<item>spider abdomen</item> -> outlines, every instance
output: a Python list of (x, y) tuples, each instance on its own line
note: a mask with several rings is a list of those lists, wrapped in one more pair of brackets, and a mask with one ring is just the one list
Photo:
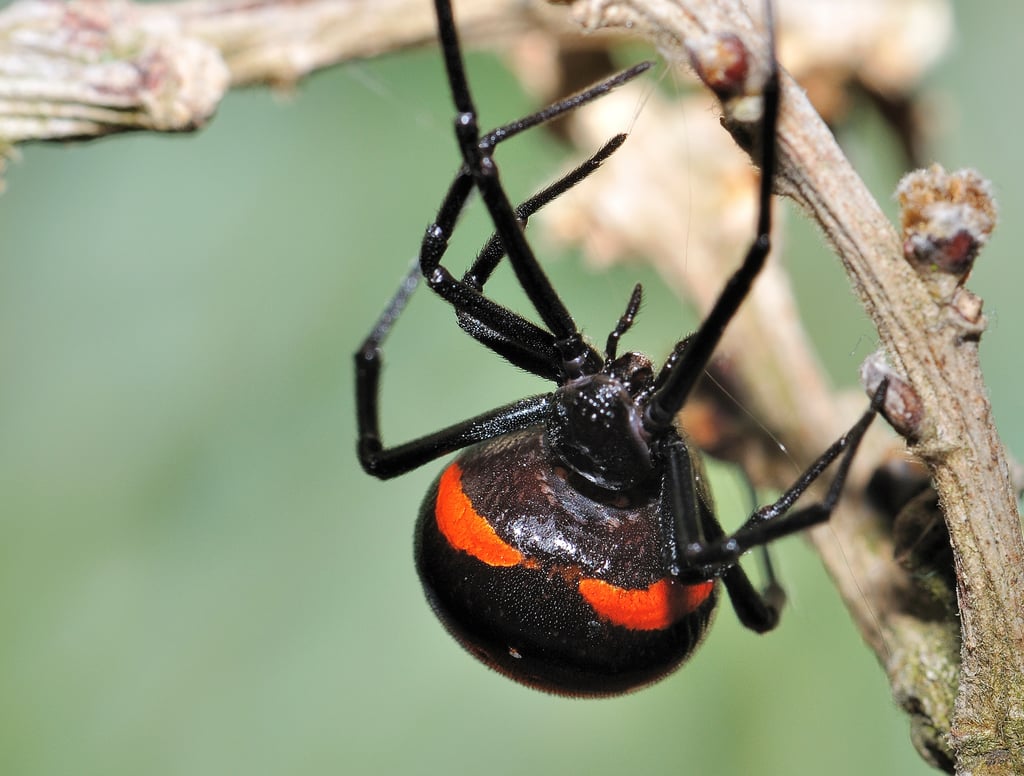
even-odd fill
[(666, 575), (658, 493), (606, 498), (579, 490), (547, 452), (541, 428), (510, 434), (468, 449), (446, 468), (427, 495), (417, 524), (416, 563), (429, 601), (448, 630), (471, 652), (494, 669), (525, 684), (561, 694), (600, 695), (624, 692), (656, 680), (679, 665), (698, 646), (715, 606), (715, 583), (684, 584)]

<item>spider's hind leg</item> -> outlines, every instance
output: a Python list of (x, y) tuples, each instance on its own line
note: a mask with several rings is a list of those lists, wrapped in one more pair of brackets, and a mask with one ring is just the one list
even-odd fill
[[(764, 548), (773, 541), (827, 521), (836, 506), (855, 454), (868, 428), (884, 402), (887, 384), (884, 380), (875, 393), (869, 408), (852, 427), (820, 456), (778, 500), (758, 510), (734, 533), (726, 534), (712, 513), (696, 504), (692, 467), (686, 449), (669, 448), (668, 457), (670, 470), (665, 483), (682, 495), (671, 495), (665, 500), (672, 509), (672, 520), (675, 534), (667, 543), (675, 572), (683, 581), (721, 577), (740, 620), (748, 629), (763, 631), (775, 627), (785, 597), (769, 567), (767, 586), (759, 592), (739, 565), (741, 555), (754, 548)], [(792, 509), (797, 500), (814, 484), (829, 466), (838, 460), (837, 470), (823, 499), (800, 509)]]

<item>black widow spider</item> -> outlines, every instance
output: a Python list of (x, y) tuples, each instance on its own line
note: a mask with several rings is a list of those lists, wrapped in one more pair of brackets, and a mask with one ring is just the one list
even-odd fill
[[(775, 628), (785, 596), (767, 563), (767, 586), (759, 592), (738, 562), (746, 551), (827, 520), (837, 501), (855, 451), (884, 398), (884, 383), (860, 420), (813, 463), (777, 501), (759, 509), (736, 531), (727, 535), (719, 524), (699, 469), (699, 458), (673, 421), (708, 364), (726, 326), (747, 295), (769, 252), (779, 83), (774, 51), (764, 88), (760, 136), (761, 172), (756, 239), (698, 330), (676, 346), (660, 371), (642, 353), (617, 354), (618, 342), (631, 326), (642, 299), (638, 284), (601, 355), (583, 336), (539, 265), (522, 230), (530, 214), (592, 173), (625, 139), (618, 135), (578, 168), (514, 210), (505, 194), (493, 156), (497, 143), (593, 99), (648, 69), (647, 62), (525, 118), (480, 134), (449, 0), (435, 0), (441, 46), (456, 110), (455, 133), (463, 162), (422, 242), (418, 260), (355, 357), (359, 460), (367, 472), (382, 479), (400, 475), (446, 454), (466, 448), (436, 479), (422, 506), (416, 528), (416, 564), (429, 601), (444, 625), (464, 646), (491, 667), (524, 684), (568, 695), (603, 695), (627, 691), (663, 676), (691, 655), (709, 625), (720, 579), (742, 624), (759, 633)], [(554, 392), (523, 399), (401, 445), (384, 447), (379, 434), (378, 391), (383, 341), (421, 278), (454, 309), (459, 324), (470, 336), (512, 364), (556, 383)], [(440, 264), (457, 220), (474, 188), (481, 195), (496, 230), (461, 281)], [(546, 329), (485, 297), (483, 286), (505, 255)], [(838, 469), (823, 501), (792, 510), (796, 501), (837, 457)], [(766, 26), (773, 41), (770, 8)]]

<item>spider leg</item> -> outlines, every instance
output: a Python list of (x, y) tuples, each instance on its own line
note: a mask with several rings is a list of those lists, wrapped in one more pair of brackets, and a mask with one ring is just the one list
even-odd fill
[(599, 98), (640, 75), (650, 69), (654, 64), (649, 61), (644, 61), (594, 84), (583, 90), (547, 106), (525, 117), (513, 121), (484, 134), (480, 141), (484, 146), (491, 147), (521, 132), (552, 120)]
[[(358, 455), (363, 468), (380, 479), (397, 476), (436, 458), (475, 443), (541, 423), (548, 413), (550, 395), (538, 395), (509, 404), (392, 448), (384, 446), (380, 438), (379, 389), (383, 342), (421, 279), (453, 307), (461, 325), (479, 341), (514, 364), (547, 378), (561, 379), (565, 360), (554, 335), (481, 294), (482, 286), (502, 258), (500, 237), (488, 243), (467, 279), (458, 281), (441, 264), (449, 239), (474, 187), (479, 188), (478, 178), (465, 160), (443, 199), (434, 222), (425, 232), (417, 264), (409, 271), (355, 357), (357, 418), (359, 432)], [(492, 130), (478, 141), (487, 147), (488, 158), (496, 144), (594, 99), (645, 71), (651, 64), (643, 63), (544, 109)], [(589, 176), (624, 140), (624, 136), (616, 136), (584, 163), (521, 205), (515, 212), (519, 237), (525, 246), (520, 226), (537, 210)], [(573, 337), (583, 359), (590, 351), (574, 328)], [(530, 257), (544, 283), (548, 283), (531, 253)], [(505, 192), (496, 184), (502, 198)], [(450, 8), (446, 16), (451, 24)]]
[(721, 541), (726, 536), (712, 508), (701, 498), (701, 488), (691, 455), (686, 444), (677, 434), (666, 445), (667, 466), (662, 488), (662, 543), (666, 568), (669, 574), (687, 585), (721, 577), (738, 618), (745, 627), (758, 632), (771, 631), (777, 624), (786, 597), (775, 577), (766, 551), (765, 556), (767, 583), (763, 591), (757, 590), (744, 569), (735, 561), (722, 568), (695, 565), (683, 555), (687, 549)]
[(463, 447), (542, 422), (549, 410), (550, 395), (542, 395), (516, 401), (435, 432), (393, 447), (384, 447), (381, 440), (379, 420), (379, 386), (383, 342), (417, 286), (420, 277), (418, 264), (414, 264), (355, 356), (357, 424), (359, 432), (357, 450), (360, 463), (367, 472), (382, 479), (397, 476)]
[[(774, 629), (778, 624), (786, 598), (785, 592), (776, 580), (773, 572), (768, 572), (766, 585), (761, 589), (756, 588), (746, 571), (736, 563), (721, 576), (737, 619), (743, 626), (758, 633), (763, 633)], [(770, 556), (765, 552), (764, 557), (768, 569), (771, 569)]]
[[(633, 79), (651, 67), (651, 62), (644, 62), (604, 80), (585, 90), (552, 104), (541, 110), (491, 130), (480, 139), (480, 144), (487, 147), (490, 153), (497, 144), (603, 96), (615, 88)], [(449, 239), (474, 186), (474, 177), (465, 162), (456, 175), (444, 199), (434, 222), (426, 231), (421, 248), (421, 271), (427, 279), (438, 269)], [(614, 137), (586, 161), (543, 190), (521, 204), (515, 211), (516, 219), (521, 223), (520, 230), (535, 212), (590, 176), (626, 140), (623, 133)], [(487, 243), (463, 279), (463, 285), (479, 292), (505, 254), (501, 239), (496, 233)], [(443, 298), (451, 302), (451, 296), (459, 297), (452, 284), (446, 282), (440, 286), (450, 295)], [(496, 317), (497, 313), (493, 310), (490, 317)]]
[[(539, 265), (522, 233), (529, 216), (590, 175), (624, 142), (625, 135), (615, 136), (587, 161), (513, 210), (501, 185), (492, 153), (498, 143), (594, 100), (645, 72), (652, 64), (646, 61), (608, 78), (587, 89), (536, 112), (480, 135), (458, 44), (450, 4), (439, 0), (437, 9), (445, 60), (457, 109), (456, 133), (464, 161), (435, 222), (427, 230), (421, 252), (421, 270), (431, 288), (455, 308), (460, 324), (467, 333), (516, 366), (551, 380), (561, 381), (565, 375), (564, 363), (585, 365), (586, 371), (597, 371), (601, 359), (585, 343)], [(454, 226), (474, 185), (480, 191), (497, 230), (459, 284), (440, 263)], [(549, 334), (511, 311), (484, 300), (472, 292), (480, 291), (504, 256), (509, 255), (516, 275), (541, 317), (554, 333)], [(465, 121), (470, 121), (473, 150), (467, 153)], [(551, 309), (562, 324), (552, 327), (552, 317), (544, 312)], [(515, 224), (510, 235), (508, 215)], [(476, 312), (487, 307), (482, 316)]]
[[(461, 328), (498, 355), (516, 366), (544, 378), (559, 382), (563, 379), (561, 361), (555, 348), (554, 337), (550, 336), (549, 346), (541, 353), (536, 346), (528, 348), (521, 337), (498, 331), (486, 326), (467, 312), (456, 309), (457, 318)], [(517, 218), (524, 228), (533, 214), (556, 198), (587, 178), (625, 141), (625, 135), (621, 134), (614, 137), (590, 158), (555, 182), (519, 205), (515, 210)], [(473, 264), (463, 277), (462, 281), (480, 292), (506, 253), (499, 236), (495, 233), (484, 245)]]
[(642, 296), (642, 285), (638, 283), (634, 287), (626, 308), (615, 327), (609, 335), (606, 342), (605, 355), (606, 360), (610, 362), (615, 360), (617, 356), (618, 344), (622, 336), (632, 327), (641, 304)]
[[(494, 145), (490, 136), (481, 136), (474, 104), (465, 71), (451, 7), (449, 0), (434, 0), (439, 32), (446, 69), (456, 111), (455, 132), (465, 166), (482, 198), (519, 282), (544, 324), (554, 336), (560, 350), (565, 370), (574, 374), (594, 373), (600, 370), (603, 360), (583, 339), (572, 317), (548, 280), (527, 241), (515, 212), (503, 188), (493, 156)], [(430, 275), (424, 270), (424, 276), (430, 281)]]
[[(726, 535), (713, 511), (700, 501), (692, 460), (686, 446), (670, 426), (709, 363), (725, 329), (746, 298), (770, 251), (772, 188), (776, 165), (776, 136), (780, 97), (771, 4), (766, 6), (766, 24), (772, 51), (768, 76), (762, 91), (763, 111), (760, 140), (761, 164), (756, 235), (739, 269), (732, 275), (699, 329), (677, 345), (656, 378), (655, 387), (646, 411), (645, 423), (651, 431), (669, 431), (666, 448), (667, 469), (663, 492), (663, 514), (670, 525), (664, 528), (667, 567), (685, 582), (721, 577), (739, 619), (744, 626), (761, 633), (776, 627), (786, 597), (774, 574), (767, 548), (768, 539), (758, 541), (744, 532), (746, 525), (731, 537)], [(723, 554), (722, 549), (747, 541), (762, 548), (766, 580), (764, 590), (758, 590), (738, 562), (741, 552)], [(801, 478), (801, 493), (841, 451), (831, 448), (812, 468), (813, 476)], [(854, 440), (848, 436), (850, 450), (832, 488), (837, 496), (848, 469), (849, 459), (863, 434), (863, 428)], [(799, 530), (799, 523), (785, 526), (787, 506), (780, 505), (776, 519), (791, 531)], [(827, 520), (834, 501), (819, 519)], [(871, 410), (863, 424), (865, 429), (875, 411)]]
[(379, 376), (379, 361), (363, 361), (366, 368), (357, 372), (357, 409), (359, 425), (358, 457), (366, 472), (381, 479), (386, 479), (403, 474), (440, 457), (482, 441), (542, 423), (549, 412), (550, 395), (540, 395), (517, 401), (455, 424), (441, 430), (393, 447), (384, 447), (381, 443), (378, 424), (377, 387)]
[(776, 165), (776, 138), (780, 96), (778, 65), (774, 55), (774, 31), (770, 2), (766, 6), (766, 24), (772, 49), (768, 77), (763, 89), (763, 112), (760, 138), (761, 168), (756, 236), (739, 268), (731, 277), (700, 327), (688, 340), (678, 359), (664, 368), (658, 378), (660, 386), (653, 395), (646, 411), (646, 421), (651, 431), (667, 428), (683, 405), (711, 358), (727, 326), (747, 296), (770, 251), (772, 219), (771, 212), (772, 189)]
[[(522, 228), (526, 227), (530, 217), (542, 208), (584, 180), (599, 169), (602, 163), (608, 159), (626, 140), (626, 134), (618, 134), (612, 138), (594, 154), (584, 162), (516, 207), (515, 215)], [(506, 253), (499, 235), (495, 233), (489, 239), (479, 253), (473, 264), (462, 280), (481, 290)]]
[[(715, 575), (735, 564), (743, 553), (754, 547), (763, 546), (775, 540), (827, 521), (837, 503), (855, 453), (872, 421), (883, 404), (888, 384), (884, 380), (873, 396), (870, 407), (852, 427), (820, 456), (777, 501), (756, 511), (743, 525), (732, 534), (680, 544), (679, 555), (683, 574), (698, 568)], [(791, 508), (800, 497), (837, 458), (838, 466), (825, 498), (818, 502), (797, 510)]]
[[(767, 582), (763, 590), (757, 589), (739, 563), (740, 557), (755, 546), (764, 549), (770, 542), (828, 520), (838, 500), (854, 455), (867, 429), (883, 403), (887, 384), (883, 383), (875, 393), (870, 407), (850, 430), (826, 450), (776, 502), (758, 510), (732, 535), (726, 534), (711, 509), (702, 502), (692, 459), (685, 443), (677, 436), (666, 444), (667, 467), (662, 492), (663, 535), (666, 567), (672, 575), (686, 583), (721, 577), (740, 622), (749, 629), (762, 632), (776, 627), (786, 595), (775, 577), (767, 551), (764, 555)], [(825, 498), (820, 502), (795, 511), (789, 511), (796, 501), (837, 458), (839, 465)]]
[[(727, 568), (721, 577), (738, 620), (745, 627), (761, 634), (777, 627), (786, 598), (785, 592), (777, 580), (767, 546), (761, 546), (765, 580), (764, 586), (759, 590), (753, 583), (747, 573), (738, 562)], [(725, 535), (717, 519), (705, 522), (705, 534), (708, 540), (721, 541)]]
[[(781, 611), (786, 601), (786, 593), (777, 580), (768, 546), (763, 544), (760, 548), (765, 582), (760, 590), (756, 587), (747, 573), (738, 562), (728, 568), (720, 575), (737, 618), (743, 626), (758, 633), (763, 633), (774, 629), (779, 623)], [(714, 513), (708, 513), (703, 516), (705, 541), (721, 541), (726, 535)], [(752, 498), (757, 497), (748, 481)]]
[[(562, 378), (562, 360), (555, 348), (555, 337), (514, 313), (474, 293), (480, 291), (506, 253), (500, 235), (495, 233), (488, 241), (459, 284), (441, 264), (451, 234), (472, 190), (473, 178), (464, 163), (450, 187), (434, 222), (426, 231), (421, 248), (421, 269), (431, 288), (455, 308), (460, 324), (467, 333), (513, 364), (547, 379), (558, 380)], [(492, 148), (499, 143), (603, 95), (647, 70), (651, 64), (646, 62), (611, 77), (577, 94), (487, 133), (480, 142)], [(520, 231), (535, 212), (590, 176), (625, 141), (625, 134), (615, 136), (586, 161), (517, 207), (515, 213)], [(471, 306), (488, 308), (484, 315), (475, 315)]]
[(534, 361), (547, 362), (553, 370), (558, 362), (554, 336), (523, 317), (487, 298), (473, 284), (456, 279), (440, 262), (448, 246), (448, 240), (473, 188), (472, 178), (461, 170), (447, 192), (435, 221), (426, 230), (421, 246), (419, 258), (420, 271), (430, 288), (453, 307), (457, 315), (474, 321), (482, 333), (480, 340), (485, 342), (487, 330), (492, 332), (496, 338), (516, 343), (519, 352), (526, 351)]

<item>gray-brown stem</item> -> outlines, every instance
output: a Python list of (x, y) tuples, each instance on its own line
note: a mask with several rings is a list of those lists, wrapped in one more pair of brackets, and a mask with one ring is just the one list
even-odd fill
[[(959, 773), (1024, 773), (1024, 541), (1005, 452), (995, 428), (978, 360), (979, 319), (961, 305), (939, 298), (903, 258), (902, 242), (798, 86), (785, 77), (779, 140), (780, 169), (777, 189), (797, 202), (822, 229), (876, 327), (885, 354), (919, 399), (923, 418), (911, 450), (928, 465), (949, 530), (955, 560), (960, 621), (960, 671), (950, 650), (957, 641), (946, 625), (915, 616), (911, 580), (892, 563), (890, 540), (862, 515), (850, 518), (857, 506), (849, 503), (833, 524), (846, 549), (846, 559), (832, 557), (827, 543), (817, 543), (864, 635), (889, 673), (896, 697), (917, 716), (915, 736), (934, 736), (932, 746), (942, 746), (945, 733)], [(584, 28), (627, 27), (653, 41), (670, 59), (685, 60), (694, 55), (687, 42), (709, 34), (735, 33), (755, 60), (765, 58), (764, 36), (736, 0), (695, 1), (677, 0), (577, 0), (572, 10)], [(821, 392), (823, 381), (804, 382), (800, 372), (776, 367), (776, 379), (751, 382), (745, 387), (762, 396), (757, 405), (793, 406), (799, 396), (806, 430), (784, 430), (783, 441), (800, 451), (818, 428), (817, 448), (829, 438), (831, 399)], [(741, 139), (745, 135), (744, 118), (724, 104), (724, 122)], [(778, 328), (778, 318), (761, 332)], [(858, 584), (846, 578), (854, 568)]]

